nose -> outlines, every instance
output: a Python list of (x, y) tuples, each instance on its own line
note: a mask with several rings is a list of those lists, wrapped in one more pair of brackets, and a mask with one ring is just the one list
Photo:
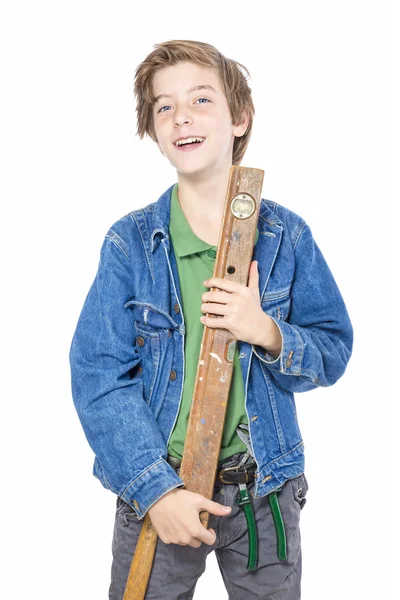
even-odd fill
[(190, 124), (192, 121), (191, 117), (187, 116), (188, 115), (185, 116), (176, 112), (175, 117), (175, 125), (178, 126), (182, 126)]

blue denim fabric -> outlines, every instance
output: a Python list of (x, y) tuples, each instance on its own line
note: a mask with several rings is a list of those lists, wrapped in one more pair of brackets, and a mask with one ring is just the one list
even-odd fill
[[(185, 485), (167, 461), (167, 445), (177, 417), (183, 388), (185, 327), (177, 267), (169, 235), (171, 186), (158, 200), (119, 219), (106, 234), (102, 247), (97, 274), (86, 298), (71, 345), (70, 356), (73, 400), (87, 439), (95, 455), (93, 473), (105, 487), (118, 495), (133, 508), (138, 518), (142, 519), (149, 508), (169, 490)], [(239, 340), (238, 345), (245, 390), (245, 405), (249, 422), (251, 442), (257, 466), (254, 497), (262, 497), (304, 472), (304, 446), (297, 420), (294, 392), (302, 392), (333, 384), (343, 375), (352, 352), (353, 330), (344, 302), (330, 270), (313, 238), (309, 227), (300, 216), (280, 205), (262, 198), (258, 222), (259, 237), (251, 258), (258, 261), (259, 285), (262, 309), (276, 322), (284, 340), (281, 355), (275, 360), (261, 347)]]

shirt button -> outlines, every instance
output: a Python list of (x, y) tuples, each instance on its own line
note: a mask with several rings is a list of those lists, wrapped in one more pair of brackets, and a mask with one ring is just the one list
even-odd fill
[(213, 249), (209, 249), (207, 253), (209, 257), (214, 258), (216, 257), (216, 251)]
[(144, 346), (145, 342), (144, 338), (142, 336), (138, 336), (137, 338), (137, 342), (139, 346)]
[(175, 313), (179, 313), (180, 311), (180, 309), (179, 304), (176, 303), (173, 308), (174, 308)]
[(171, 370), (170, 375), (170, 380), (173, 381), (176, 379), (177, 375), (175, 370)]

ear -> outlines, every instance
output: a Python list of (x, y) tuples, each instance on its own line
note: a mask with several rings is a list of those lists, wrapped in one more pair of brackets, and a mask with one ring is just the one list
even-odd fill
[(246, 110), (243, 110), (242, 115), (240, 122), (236, 125), (234, 125), (233, 132), (234, 136), (238, 137), (242, 137), (245, 133), (248, 127), (249, 123), (249, 116)]

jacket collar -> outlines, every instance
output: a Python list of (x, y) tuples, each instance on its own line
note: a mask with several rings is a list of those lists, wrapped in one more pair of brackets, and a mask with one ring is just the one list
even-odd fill
[[(169, 246), (170, 235), (169, 228), (171, 209), (171, 204), (172, 190), (176, 184), (173, 184), (162, 194), (156, 203), (154, 203), (151, 239), (151, 252), (153, 253), (162, 239), (166, 239)], [(283, 224), (277, 215), (270, 206), (271, 203), (261, 198), (258, 224), (259, 234), (259, 240), (265, 236), (275, 236), (277, 229), (282, 229)], [(259, 245), (257, 241), (256, 248)]]

